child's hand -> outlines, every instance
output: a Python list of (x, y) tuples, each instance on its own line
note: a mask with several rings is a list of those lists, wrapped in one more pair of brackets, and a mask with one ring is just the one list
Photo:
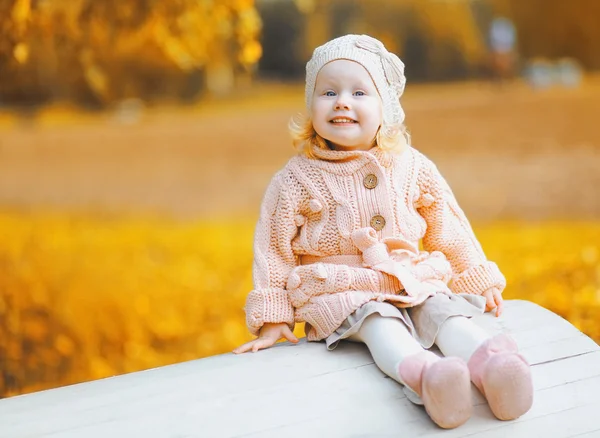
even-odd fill
[(238, 354), (250, 351), (257, 352), (258, 350), (267, 348), (272, 346), (280, 339), (285, 337), (289, 341), (293, 343), (299, 342), (297, 338), (286, 323), (265, 323), (261, 329), (258, 338), (242, 345), (233, 350), (233, 353)]
[(486, 312), (496, 308), (496, 317), (498, 317), (502, 314), (503, 310), (503, 299), (500, 291), (496, 288), (490, 288), (482, 294), (486, 299)]

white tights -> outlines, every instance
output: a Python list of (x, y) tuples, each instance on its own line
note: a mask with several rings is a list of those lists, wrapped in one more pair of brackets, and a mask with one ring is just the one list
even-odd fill
[[(382, 317), (378, 314), (371, 314), (363, 323), (359, 331), (348, 339), (357, 342), (362, 342), (366, 344), (377, 366), (388, 376), (401, 383), (397, 371), (399, 363), (408, 356), (424, 351), (423, 347), (414, 339), (402, 321), (398, 319)], [(435, 344), (445, 356), (456, 356), (468, 361), (473, 353), (490, 335), (468, 318), (460, 316), (454, 316), (446, 320), (442, 325), (435, 340)]]

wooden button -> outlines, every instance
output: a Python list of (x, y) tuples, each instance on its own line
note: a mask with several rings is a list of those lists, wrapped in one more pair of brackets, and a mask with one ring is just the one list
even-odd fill
[(366, 175), (363, 181), (364, 186), (368, 189), (372, 189), (376, 187), (378, 183), (378, 179), (376, 175), (372, 174), (367, 174), (369, 175)]
[(384, 217), (380, 215), (376, 215), (374, 216), (373, 216), (370, 222), (371, 227), (377, 231), (378, 231), (382, 230), (385, 226), (386, 222)]

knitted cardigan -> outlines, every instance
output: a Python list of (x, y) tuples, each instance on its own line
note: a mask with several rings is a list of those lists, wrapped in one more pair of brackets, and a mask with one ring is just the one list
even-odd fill
[[(375, 147), (368, 151), (333, 151), (312, 147), (315, 159), (300, 155), (294, 157), (272, 179), (265, 194), (255, 234), (253, 274), (254, 288), (247, 297), (245, 310), (248, 328), (256, 336), (264, 323), (286, 323), (293, 329), (295, 322), (306, 322), (308, 340), (320, 340), (330, 335), (351, 313), (370, 300), (395, 301), (405, 295), (402, 283), (392, 276), (358, 265), (332, 271), (329, 263), (314, 271), (318, 280), (334, 275), (333, 286), (325, 287), (314, 281), (305, 281), (300, 296), (299, 275), (306, 280), (305, 266), (300, 266), (303, 258), (334, 258), (338, 256), (360, 256), (362, 252), (353, 236), (366, 228), (380, 241), (399, 239), (415, 249), (422, 240), (424, 252), (414, 257), (416, 261), (442, 257), (449, 262), (448, 270), (432, 268), (434, 281), (447, 283), (452, 293), (480, 294), (493, 287), (503, 290), (506, 283), (496, 264), (488, 261), (452, 191), (433, 163), (412, 146), (397, 155)], [(380, 218), (375, 227), (371, 228), (375, 216)]]

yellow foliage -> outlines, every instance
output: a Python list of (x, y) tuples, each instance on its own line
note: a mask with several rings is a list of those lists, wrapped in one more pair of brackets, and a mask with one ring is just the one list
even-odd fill
[[(0, 212), (0, 344), (0, 396), (12, 395), (174, 363), (226, 352), (250, 338), (246, 328), (243, 309), (245, 298), (252, 285), (251, 278), (253, 219), (184, 222), (154, 218), (123, 218), (60, 214), (33, 214)], [(531, 300), (565, 317), (594, 339), (600, 342), (600, 223), (499, 223), (478, 227), (478, 235), (489, 257), (497, 262), (509, 280), (505, 297)], [(302, 337), (302, 327), (296, 327), (296, 334)]]
[(31, 0), (17, 0), (14, 4), (11, 16), (18, 28), (24, 28), (26, 23), (29, 18), (31, 10)]
[[(486, 52), (485, 42), (481, 37), (471, 5), (467, 2), (413, 2), (414, 7), (422, 21), (426, 36), (434, 41), (448, 41), (453, 43), (470, 63), (480, 61)], [(447, 47), (441, 46), (442, 52), (437, 55), (444, 61), (444, 51), (447, 51)]]
[[(250, 71), (262, 54), (258, 40), (262, 24), (252, 0), (172, 0), (168, 2), (158, 2), (147, 0), (107, 0), (103, 1), (81, 0), (34, 2), (27, 0), (8, 0), (11, 14), (2, 15), (0, 6), (0, 58), (0, 64), (6, 64), (0, 89), (0, 97), (24, 94), (56, 96), (56, 88), (69, 89), (76, 97), (90, 93), (100, 102), (105, 103), (129, 97), (144, 97), (149, 91), (141, 85), (144, 81), (159, 82), (171, 81), (175, 85), (186, 80), (188, 74), (227, 62), (232, 72)], [(43, 81), (37, 79), (41, 68)], [(155, 90), (157, 85), (145, 85)]]

